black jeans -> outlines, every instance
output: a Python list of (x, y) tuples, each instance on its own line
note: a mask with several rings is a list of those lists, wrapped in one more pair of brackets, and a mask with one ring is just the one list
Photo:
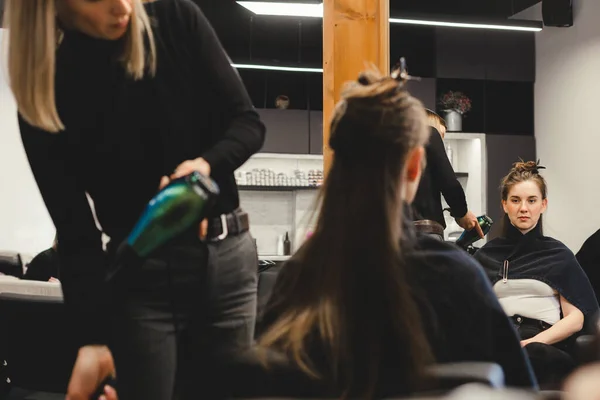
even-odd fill
[[(558, 390), (562, 385), (563, 380), (577, 367), (573, 358), (568, 352), (568, 341), (564, 341), (553, 345), (535, 342), (528, 344), (525, 348), (541, 389), (546, 390)], [(522, 340), (528, 339), (549, 328), (551, 325), (538, 321), (530, 320), (526, 323), (518, 323), (513, 316), (513, 322)]]
[(231, 236), (220, 242), (206, 245), (199, 242), (180, 246), (172, 246), (146, 261), (137, 273), (116, 284), (119, 288), (115, 304), (113, 343), (112, 347), (116, 362), (119, 396), (121, 400), (157, 400), (209, 398), (212, 387), (221, 377), (215, 376), (215, 362), (250, 347), (253, 341), (256, 313), (257, 269), (257, 254), (251, 235), (247, 232), (237, 236)]

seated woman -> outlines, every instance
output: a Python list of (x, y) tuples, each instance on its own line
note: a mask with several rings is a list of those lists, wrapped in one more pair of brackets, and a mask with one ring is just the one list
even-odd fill
[(513, 168), (502, 181), (501, 190), (502, 204), (505, 212), (504, 231), (502, 236), (489, 242), (478, 251), (475, 256), (483, 266), (491, 280), (495, 291), (506, 313), (512, 320), (529, 355), (540, 385), (550, 387), (558, 384), (574, 367), (574, 361), (565, 350), (568, 350), (568, 339), (582, 329), (585, 319), (598, 311), (598, 303), (588, 280), (572, 253), (564, 244), (553, 238), (542, 236), (542, 216), (547, 206), (547, 188), (545, 180), (538, 172), (542, 168), (535, 161), (515, 163)]
[(503, 312), (481, 268), (470, 256), (450, 245), (427, 237), (416, 238), (406, 213), (418, 187), (428, 129), (423, 105), (407, 92), (397, 71), (391, 77), (368, 71), (346, 86), (331, 123), (330, 145), (335, 156), (320, 195), (320, 212), (313, 234), (281, 269), (264, 317), (266, 329), (258, 342), (257, 355), (280, 355), (279, 360), (262, 363), (247, 361), (247, 366), (229, 374), (228, 394), (234, 396), (356, 396), (364, 399), (377, 396), (404, 395), (429, 387), (426, 370), (431, 364), (464, 361), (486, 361), (501, 364), (510, 385), (533, 388), (536, 383), (514, 329)]

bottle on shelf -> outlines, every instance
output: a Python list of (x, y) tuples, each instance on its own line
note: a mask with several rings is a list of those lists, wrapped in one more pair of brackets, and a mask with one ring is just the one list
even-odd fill
[(454, 163), (453, 161), (454, 157), (453, 150), (450, 144), (447, 144), (446, 147), (446, 153), (451, 165), (452, 165), (454, 169)]
[(278, 235), (277, 240), (277, 249), (276, 253), (279, 257), (280, 256), (284, 255), (284, 236), (282, 235)]
[(291, 255), (291, 243), (289, 239), (289, 234), (287, 231), (285, 235), (285, 240), (283, 241), (284, 255)]

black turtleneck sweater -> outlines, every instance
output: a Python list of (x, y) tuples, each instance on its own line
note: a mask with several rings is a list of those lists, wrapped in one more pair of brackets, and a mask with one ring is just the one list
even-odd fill
[(213, 214), (228, 213), (240, 205), (233, 172), (263, 145), (265, 130), (237, 73), (232, 67), (212, 28), (198, 7), (189, 0), (159, 0), (145, 5), (152, 21), (157, 51), (158, 68), (155, 76), (136, 81), (129, 78), (118, 60), (123, 42), (96, 39), (74, 31), (67, 31), (57, 51), (56, 68), (56, 98), (58, 111), (66, 129), (57, 135), (35, 129), (19, 117), (22, 139), (34, 175), (58, 234), (61, 272), (65, 302), (82, 331), (80, 336), (83, 343), (103, 343), (107, 339), (101, 327), (107, 323), (102, 317), (107, 298), (102, 280), (106, 267), (101, 238), (86, 198), (86, 192), (93, 199), (98, 220), (104, 232), (117, 244), (125, 238), (158, 188), (160, 178), (171, 173), (183, 161), (203, 157), (211, 166), (211, 174), (222, 191)]
[(413, 205), (415, 219), (426, 219), (435, 221), (439, 223), (445, 228), (446, 224), (444, 218), (441, 197), (442, 194), (451, 209), (451, 215), (455, 218), (460, 218), (466, 215), (468, 209), (464, 191), (459, 181), (447, 156), (442, 138), (438, 131), (434, 128), (430, 128), (429, 142), (426, 147), (426, 158), (427, 164), (423, 172), (416, 196)]

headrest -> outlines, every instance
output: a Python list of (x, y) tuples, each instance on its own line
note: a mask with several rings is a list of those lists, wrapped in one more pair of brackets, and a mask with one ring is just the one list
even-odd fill
[(5, 293), (27, 295), (45, 297), (56, 299), (63, 299), (61, 284), (57, 282), (44, 282), (38, 281), (22, 280), (9, 276), (0, 276), (0, 293)]
[(7, 275), (19, 277), (23, 277), (23, 265), (22, 260), (19, 253), (12, 251), (0, 251), (0, 273)]

